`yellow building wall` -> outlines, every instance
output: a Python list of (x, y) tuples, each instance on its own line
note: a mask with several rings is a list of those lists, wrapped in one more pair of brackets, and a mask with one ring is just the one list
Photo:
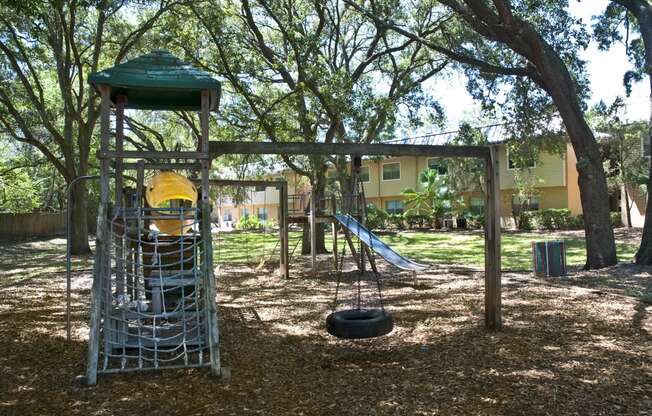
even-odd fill
[(567, 194), (567, 207), (573, 215), (578, 215), (582, 213), (582, 208), (580, 195), (578, 182), (577, 161), (574, 150), (570, 144), (567, 144), (566, 161), (566, 168), (567, 184), (566, 188)]
[[(367, 198), (384, 197), (388, 196), (399, 197), (404, 189), (409, 188), (416, 188), (418, 185), (418, 166), (417, 157), (406, 157), (390, 158), (376, 161), (368, 160), (363, 161), (363, 166), (369, 166), (370, 180), (364, 183), (365, 194)], [(382, 175), (383, 165), (392, 163), (400, 163), (400, 178), (396, 180), (383, 180)]]
[[(549, 188), (542, 188), (538, 189), (539, 201), (539, 209), (549, 209), (553, 208), (558, 209), (567, 207), (567, 195), (565, 187), (551, 187)], [(500, 206), (501, 226), (505, 228), (515, 228), (515, 223), (512, 211), (512, 200), (517, 191), (514, 189), (501, 189), (500, 202)], [(470, 199), (473, 197), (483, 197), (482, 193), (464, 193), (463, 197), (467, 207), (470, 207)]]
[[(536, 187), (551, 187), (566, 186), (567, 175), (565, 157), (555, 154), (541, 152), (540, 159), (532, 170), (532, 174), (540, 180)], [(508, 150), (506, 146), (501, 144), (498, 149), (499, 166), (500, 174), (500, 185), (501, 189), (511, 189), (515, 188), (515, 170), (509, 169), (508, 160)]]

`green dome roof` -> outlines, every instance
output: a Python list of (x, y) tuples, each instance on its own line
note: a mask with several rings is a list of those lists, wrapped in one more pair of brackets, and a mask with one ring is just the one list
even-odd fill
[(116, 95), (122, 94), (127, 96), (127, 108), (159, 110), (199, 110), (201, 102), (201, 90), (207, 90), (220, 91), (220, 83), (206, 72), (189, 65), (165, 50), (155, 50), (149, 53), (110, 68), (89, 75), (89, 82), (94, 85), (111, 85), (111, 96), (114, 103)]

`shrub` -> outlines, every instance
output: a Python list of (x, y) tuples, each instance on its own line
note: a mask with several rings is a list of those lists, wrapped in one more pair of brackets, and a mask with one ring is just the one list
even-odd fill
[(430, 224), (430, 218), (425, 215), (414, 213), (407, 213), (403, 215), (409, 229), (416, 228), (427, 228)]
[(387, 222), (389, 218), (389, 214), (381, 208), (377, 208), (374, 204), (368, 204), (366, 211), (366, 224), (368, 228), (373, 229), (385, 229), (387, 226)]
[(485, 220), (485, 216), (482, 214), (468, 214), (466, 215), (467, 223), (468, 227), (471, 228), (475, 229), (484, 228)]
[(390, 215), (389, 216), (389, 221), (392, 226), (397, 229), (402, 230), (405, 228), (405, 219), (403, 214), (392, 214)]
[(547, 209), (539, 211), (539, 227), (544, 229), (551, 230), (559, 230), (568, 229), (571, 223), (571, 215), (570, 210), (566, 209)]
[(518, 229), (521, 230), (528, 231), (532, 230), (537, 227), (536, 215), (536, 211), (521, 211), (518, 221)]
[(236, 224), (236, 228), (242, 230), (254, 230), (262, 228), (262, 224), (258, 218), (254, 216), (241, 216)]
[(612, 227), (619, 227), (623, 225), (622, 220), (621, 213), (619, 212), (610, 212), (610, 220)]
[(575, 229), (580, 229), (584, 227), (583, 215), (579, 214), (571, 218), (571, 221), (569, 227)]
[(535, 229), (556, 230), (564, 230), (574, 228), (578, 225), (582, 226), (582, 220), (581, 216), (573, 217), (569, 209), (543, 209), (545, 210), (533, 211), (524, 211), (520, 213), (518, 224), (518, 229), (527, 231)]

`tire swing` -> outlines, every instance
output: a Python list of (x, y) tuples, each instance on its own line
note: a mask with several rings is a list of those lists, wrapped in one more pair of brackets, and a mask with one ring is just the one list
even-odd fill
[[(393, 329), (393, 317), (384, 307), (381, 288), (380, 274), (374, 269), (373, 273), (379, 306), (375, 307), (363, 307), (362, 282), (364, 275), (364, 245), (360, 241), (360, 261), (359, 270), (355, 284), (355, 296), (352, 308), (337, 310), (343, 271), (343, 266), (347, 243), (343, 245), (338, 272), (337, 286), (331, 312), (326, 319), (326, 327), (329, 334), (342, 339), (363, 339), (379, 337), (390, 333)], [(358, 175), (354, 174), (354, 183), (350, 206), (351, 208), (358, 195), (357, 185), (362, 183), (358, 181)], [(360, 160), (357, 156), (354, 160), (354, 172), (358, 173), (361, 165)], [(373, 254), (373, 241), (368, 250)], [(349, 229), (350, 224), (348, 220), (345, 228)]]

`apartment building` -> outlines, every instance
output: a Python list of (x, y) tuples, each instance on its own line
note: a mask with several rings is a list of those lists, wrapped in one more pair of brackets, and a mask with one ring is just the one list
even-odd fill
[[(404, 212), (406, 208), (402, 192), (407, 188), (417, 189), (421, 186), (419, 178), (424, 169), (434, 169), (443, 175), (449, 174), (436, 158), (411, 156), (405, 157), (386, 158), (379, 160), (363, 160), (361, 177), (367, 202), (383, 209), (391, 214)], [(582, 214), (582, 209), (578, 184), (577, 161), (571, 145), (567, 144), (565, 154), (542, 153), (537, 163), (530, 167), (532, 175), (536, 178), (536, 194), (529, 202), (530, 209), (567, 208), (574, 215)], [(251, 189), (247, 201), (240, 205), (235, 205), (230, 201), (225, 200), (217, 204), (215, 215), (227, 224), (235, 224), (242, 215), (254, 215), (263, 221), (278, 218), (279, 196), (275, 188)], [(514, 198), (517, 193), (514, 161), (510, 157), (508, 147), (503, 143), (498, 142), (492, 145), (496, 147), (499, 160), (501, 198), (501, 223), (504, 228), (514, 228), (513, 209)], [(288, 183), (290, 199), (289, 206), (291, 212), (299, 212), (306, 208), (309, 200), (309, 187), (307, 180), (289, 169), (268, 175), (269, 180), (285, 179)], [(632, 222), (634, 226), (644, 226), (646, 196), (634, 189), (629, 189)], [(484, 199), (480, 193), (467, 193), (462, 196), (469, 211), (478, 214), (484, 212)], [(613, 211), (621, 211), (624, 224), (626, 222), (625, 203), (622, 190), (609, 198)], [(650, 147), (641, 142), (641, 153), (649, 157)], [(328, 175), (334, 177), (334, 172), (329, 170)]]

